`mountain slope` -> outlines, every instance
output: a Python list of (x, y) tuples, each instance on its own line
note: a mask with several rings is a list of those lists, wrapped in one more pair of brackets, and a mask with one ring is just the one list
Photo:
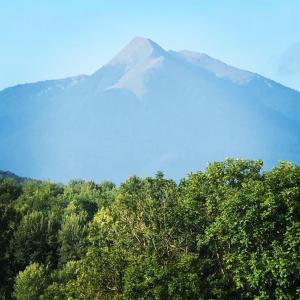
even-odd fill
[(20, 177), (15, 174), (8, 171), (1, 171), (0, 169), (0, 180), (2, 179), (9, 178), (14, 179), (16, 182), (21, 183), (27, 180), (29, 180), (29, 179), (22, 177)]
[(135, 38), (107, 64), (91, 75), (24, 85), (10, 88), (0, 92), (0, 167), (34, 178), (48, 178), (61, 181), (82, 177), (96, 180), (109, 179), (119, 182), (131, 174), (150, 175), (159, 169), (174, 177), (182, 177), (187, 171), (201, 168), (209, 161), (223, 159), (230, 156), (265, 160), (268, 168), (283, 158), (299, 164), (300, 140), (300, 93), (261, 76), (229, 66), (204, 54), (185, 51), (166, 51), (152, 41), (144, 38)]

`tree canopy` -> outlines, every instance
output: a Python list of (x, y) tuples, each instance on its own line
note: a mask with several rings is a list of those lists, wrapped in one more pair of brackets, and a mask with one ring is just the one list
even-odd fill
[(134, 175), (118, 186), (110, 182), (97, 183), (75, 180), (66, 185), (35, 181), (17, 182), (10, 178), (0, 178), (0, 299), (190, 299), (300, 299), (300, 167), (287, 162), (281, 162), (270, 171), (262, 171), (263, 161), (227, 159), (223, 162), (210, 163), (205, 170), (190, 174), (178, 183), (165, 177), (161, 171), (153, 177), (139, 178)]

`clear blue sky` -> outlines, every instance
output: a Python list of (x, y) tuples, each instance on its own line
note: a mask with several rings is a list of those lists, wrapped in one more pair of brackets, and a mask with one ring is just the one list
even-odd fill
[(261, 74), (284, 84), (300, 90), (300, 0), (294, 0), (230, 0), (168, 0), (160, 1), (125, 0), (1, 0), (0, 7), (0, 89), (20, 83), (91, 73), (109, 60), (135, 36), (144, 36), (152, 39), (166, 49), (180, 50), (187, 49), (206, 53), (229, 64)]

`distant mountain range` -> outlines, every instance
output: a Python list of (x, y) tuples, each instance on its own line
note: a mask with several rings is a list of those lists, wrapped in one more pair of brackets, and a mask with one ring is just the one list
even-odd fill
[(208, 161), (222, 160), (226, 157), (257, 159), (264, 159), (267, 168), (275, 165), (278, 160), (290, 160), (296, 163), (300, 163), (300, 93), (259, 75), (235, 68), (204, 54), (187, 51), (167, 51), (151, 40), (137, 37), (133, 40), (107, 64), (91, 75), (19, 85), (0, 91), (0, 169), (8, 169), (23, 176), (41, 179), (48, 178), (57, 181), (67, 181), (73, 178), (84, 178), (98, 181), (106, 179), (119, 182), (130, 175), (152, 175), (158, 170), (164, 171), (166, 175), (175, 178), (183, 177), (187, 172), (203, 168)]

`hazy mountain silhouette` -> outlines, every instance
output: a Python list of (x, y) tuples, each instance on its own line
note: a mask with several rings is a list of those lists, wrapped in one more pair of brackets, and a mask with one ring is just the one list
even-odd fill
[(184, 176), (186, 172), (204, 167), (207, 162), (232, 157), (256, 159), (263, 159), (269, 168), (281, 160), (290, 160), (296, 163), (300, 163), (300, 93), (261, 76), (235, 68), (204, 54), (187, 51), (166, 51), (149, 39), (135, 38), (117, 55), (107, 64), (91, 75), (20, 85), (0, 91), (0, 168), (10, 170), (23, 176), (37, 178), (48, 178), (58, 181), (66, 181), (73, 178), (88, 178), (96, 180), (110, 179), (117, 182), (133, 174), (142, 175), (153, 175), (157, 170), (161, 170), (175, 179)]

